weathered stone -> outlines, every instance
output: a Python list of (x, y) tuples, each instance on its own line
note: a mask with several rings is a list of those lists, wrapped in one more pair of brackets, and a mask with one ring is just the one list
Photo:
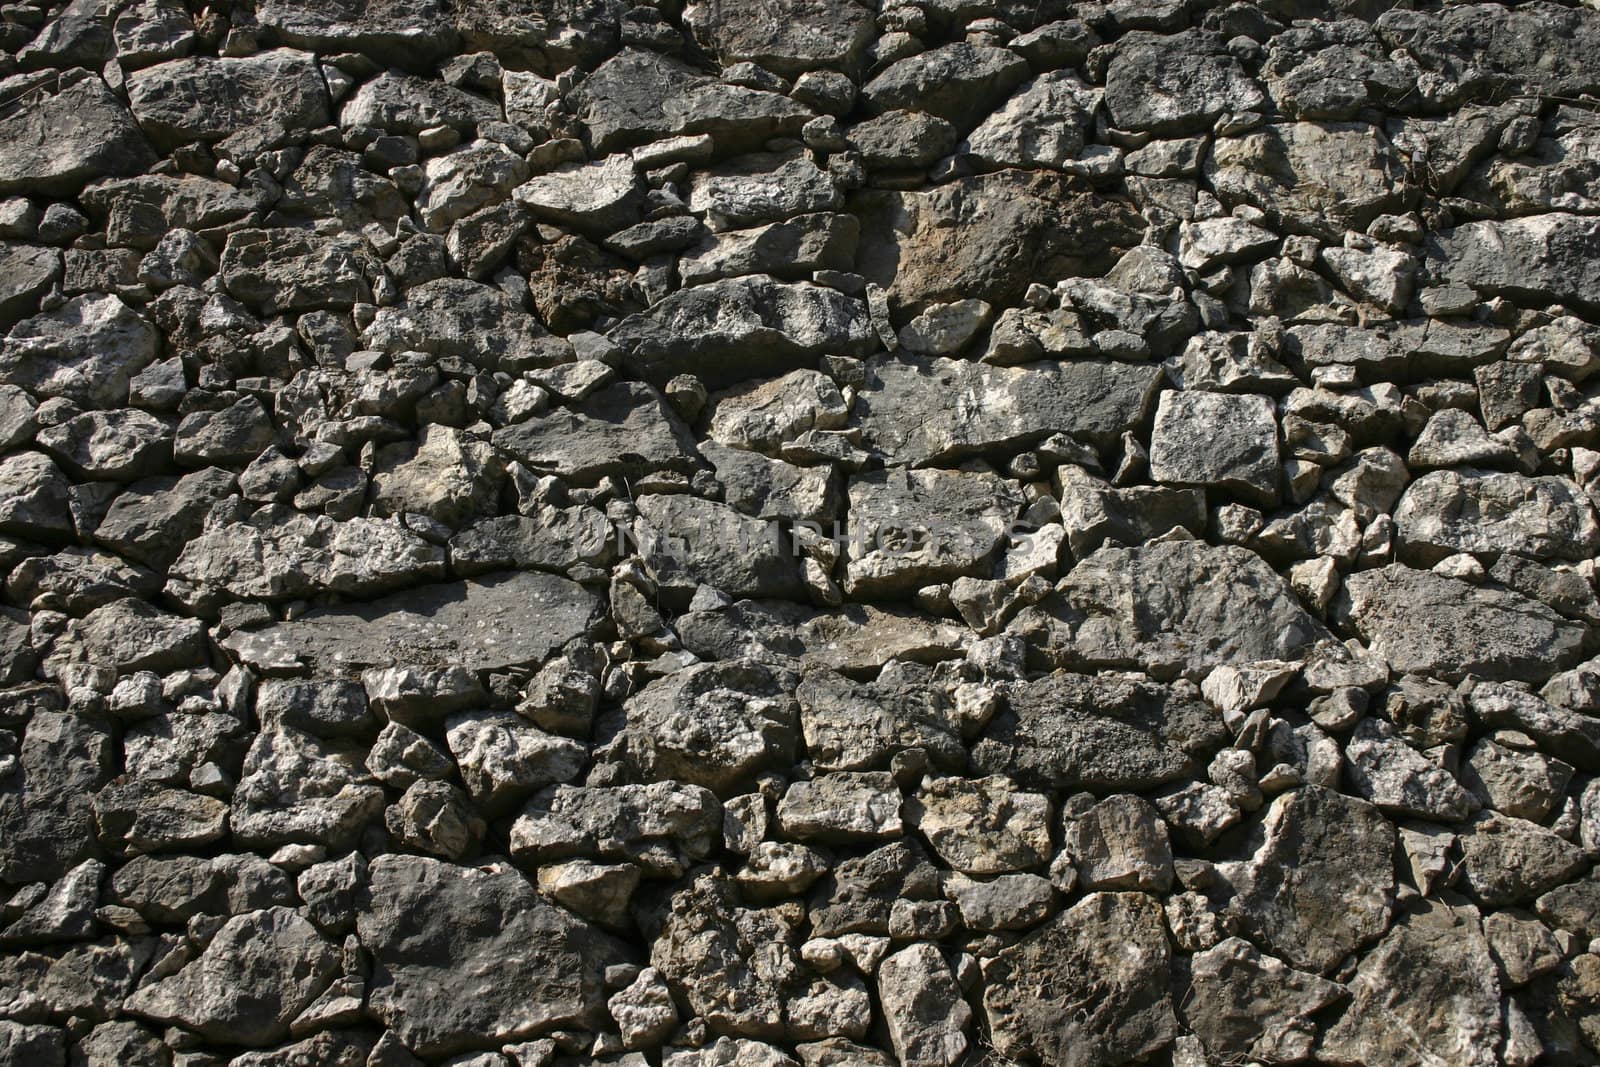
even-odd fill
[(907, 678), (889, 675), (872, 682), (856, 682), (833, 670), (817, 669), (806, 671), (795, 691), (808, 756), (820, 770), (883, 770), (897, 752), (920, 748), (936, 764), (953, 771), (965, 768), (965, 751), (961, 744), (961, 726), (954, 703), (940, 686), (921, 683), (915, 676)]
[(691, 236), (688, 247), (677, 263), (683, 283), (690, 286), (742, 275), (763, 274), (786, 280), (804, 280), (817, 270), (850, 270), (854, 265), (860, 225), (853, 215), (818, 211), (749, 229), (731, 230), (713, 234), (696, 225), (695, 236), (706, 233), (696, 244)]
[(0, 120), (0, 141), (10, 146), (0, 164), (0, 194), (73, 195), (88, 181), (108, 175), (138, 174), (155, 161), (155, 154), (133, 117), (99, 78), (90, 75), (55, 93), (37, 91), (30, 93), (20, 107)]
[(723, 7), (713, 3), (693, 3), (684, 8), (683, 20), (697, 39), (727, 65), (749, 61), (789, 78), (808, 70), (826, 66), (850, 70), (873, 37), (874, 26), (870, 11), (854, 0), (809, 0), (786, 10), (780, 19), (755, 10)]
[(329, 122), (330, 105), (325, 84), (312, 54), (288, 49), (280, 49), (240, 58), (199, 57), (175, 60), (137, 71), (128, 78), (129, 104), (143, 131), (166, 150), (193, 141), (217, 142), (241, 129), (271, 121), (298, 128), (313, 128)]
[(256, 20), (277, 39), (294, 46), (322, 52), (357, 51), (395, 65), (410, 67), (436, 59), (457, 47), (458, 42), (450, 6), (437, 0), (349, 0), (326, 6), (301, 0), (264, 0), (256, 9)]
[(1032, 1056), (1050, 1067), (1111, 1065), (1146, 1055), (1165, 1047), (1179, 1032), (1168, 991), (1169, 948), (1161, 909), (1155, 898), (1140, 893), (1094, 893), (1013, 946), (984, 962), (984, 1003), (996, 1049), (1004, 1056)]
[(511, 854), (540, 863), (580, 856), (617, 861), (634, 861), (680, 873), (688, 863), (706, 859), (722, 842), (722, 807), (708, 789), (669, 782), (646, 785), (626, 785), (604, 788), (557, 786), (537, 794), (511, 826), (510, 843)]
[(979, 125), (967, 138), (967, 152), (991, 166), (1062, 168), (1081, 154), (1100, 95), (1069, 71), (1051, 71), (1029, 82)]
[(263, 729), (255, 738), (243, 762), (241, 779), (232, 797), (230, 820), (232, 832), (241, 843), (266, 847), (288, 844), (322, 844), (334, 848), (350, 848), (368, 821), (376, 818), (383, 808), (384, 796), (381, 787), (371, 784), (365, 770), (366, 747), (354, 742), (321, 739), (287, 725)]
[(1338, 240), (1347, 229), (1363, 229), (1376, 217), (1406, 208), (1414, 195), (1399, 154), (1379, 128), (1359, 122), (1327, 123), (1298, 122), (1263, 126), (1240, 136), (1218, 139), (1206, 161), (1204, 171), (1225, 204), (1248, 204), (1266, 212), (1288, 230)]
[(674, 292), (646, 311), (624, 318), (608, 335), (626, 350), (631, 368), (650, 381), (663, 382), (681, 372), (694, 373), (709, 386), (721, 386), (749, 378), (808, 366), (821, 354), (865, 356), (875, 344), (865, 305), (839, 292), (806, 283), (784, 284), (762, 274), (723, 280)]
[(891, 1041), (901, 1067), (950, 1067), (961, 1062), (969, 1043), (966, 1033), (973, 1015), (938, 947), (924, 943), (906, 948), (884, 960), (878, 969), (878, 991)]
[[(384, 855), (370, 861), (370, 894), (358, 916), (358, 935), (375, 962), (369, 989), (369, 1009), (413, 1050), (426, 1055), (445, 1055), (462, 1049), (522, 1040), (563, 1026), (596, 1024), (604, 1013), (603, 971), (622, 958), (621, 945), (542, 900), (524, 876), (503, 864), (471, 869), (421, 857)], [(456, 995), (440, 997), (441, 983)]]
[(1496, 907), (1527, 902), (1575, 876), (1585, 865), (1584, 854), (1578, 846), (1536, 824), (1524, 820), (1483, 812), (1460, 835), (1466, 885), (1485, 906)]
[(489, 816), (502, 814), (542, 786), (575, 779), (588, 755), (583, 744), (543, 732), (513, 712), (486, 711), (455, 714), (446, 719), (446, 740), (474, 803)]
[(1263, 954), (1241, 938), (1231, 937), (1194, 957), (1191, 968), (1193, 996), (1183, 1005), (1183, 1014), (1213, 1057), (1243, 1056), (1268, 1062), (1297, 1062), (1309, 1057), (1319, 1029), (1311, 1017), (1344, 996), (1343, 988), (1318, 976), (1294, 969), (1272, 956)]
[(1474, 221), (1430, 235), (1423, 245), (1429, 276), (1437, 282), (1465, 284), (1486, 295), (1501, 294), (1515, 298), (1593, 306), (1595, 286), (1600, 283), (1600, 258), (1595, 251), (1600, 245), (1600, 221), (1590, 216), (1555, 212), (1520, 218)]
[[(1400, 919), (1390, 933), (1362, 961), (1349, 985), (1353, 995), (1350, 1006), (1323, 1037), (1323, 1054), (1339, 1060), (1378, 1062), (1428, 1057), (1453, 1067), (1490, 1067), (1498, 1061), (1495, 1051), (1502, 1038), (1501, 989), (1476, 910), (1426, 901)], [(1412, 992), (1404, 997), (1393, 996), (1401, 988)]]
[(954, 869), (970, 875), (991, 875), (1044, 867), (1051, 853), (1048, 799), (1043, 795), (1015, 791), (1008, 780), (999, 776), (973, 780), (951, 777), (930, 780), (906, 803), (905, 818), (928, 842), (933, 851)]
[(1430, 564), (1456, 551), (1495, 555), (1508, 552), (1539, 559), (1588, 557), (1600, 543), (1600, 532), (1591, 503), (1572, 481), (1555, 477), (1532, 478), (1512, 473), (1437, 471), (1420, 477), (1407, 488), (1394, 514), (1400, 547), (1421, 564)]
[(169, 424), (145, 412), (134, 410), (87, 412), (40, 431), (35, 440), (59, 460), (77, 477), (87, 480), (129, 481), (159, 472), (168, 465), (172, 452), (172, 430)]
[(145, 782), (113, 782), (94, 797), (95, 814), (102, 841), (110, 848), (123, 855), (130, 856), (159, 851), (201, 848), (222, 838), (228, 830), (228, 807), (220, 800)]
[(57, 542), (75, 533), (69, 502), (70, 481), (50, 458), (38, 452), (17, 452), (0, 459), (0, 479), (9, 489), (8, 497), (0, 500), (0, 533)]
[(1260, 110), (1267, 100), (1259, 85), (1245, 73), (1238, 61), (1214, 39), (1194, 31), (1164, 36), (1148, 33), (1133, 33), (1119, 42), (1106, 71), (1105, 105), (1113, 121), (1119, 128), (1169, 136), (1205, 131), (1223, 114)]
[(776, 136), (794, 136), (813, 115), (809, 109), (778, 94), (723, 83), (659, 53), (628, 48), (603, 63), (587, 77), (573, 94), (574, 109), (586, 128), (593, 152), (600, 155), (673, 135), (710, 133), (721, 148), (755, 147)]
[(864, 192), (852, 200), (851, 208), (863, 221), (857, 271), (887, 290), (898, 314), (908, 318), (928, 303), (973, 298), (1001, 307), (1018, 305), (1029, 283), (1051, 284), (1064, 277), (1105, 272), (1124, 249), (1137, 245), (1144, 226), (1127, 203), (1096, 195), (1060, 175), (1007, 168), (995, 173), (958, 179), (924, 192)]
[(513, 193), (515, 200), (537, 217), (597, 234), (606, 234), (637, 222), (642, 202), (643, 188), (629, 156), (620, 153), (593, 163), (569, 163), (518, 186)]
[(160, 336), (153, 326), (113, 294), (88, 294), (71, 299), (54, 310), (17, 323), (0, 344), (0, 373), (6, 381), (43, 397), (65, 397), (84, 407), (118, 408), (127, 402), (130, 379), (157, 358)]
[(1235, 893), (1228, 909), (1250, 936), (1295, 967), (1318, 973), (1327, 973), (1349, 953), (1386, 931), (1394, 904), (1395, 882), (1391, 858), (1395, 831), (1372, 806), (1317, 786), (1303, 786), (1276, 798), (1251, 833), (1248, 858), (1218, 865), (1218, 872)]
[(1225, 662), (1298, 659), (1330, 634), (1303, 609), (1293, 592), (1257, 555), (1236, 546), (1210, 546), (1196, 540), (1152, 542), (1142, 548), (1103, 548), (1079, 563), (1062, 582), (1060, 590), (1035, 608), (1024, 609), (1010, 628), (1026, 637), (1038, 658), (1053, 665), (1139, 666), (1151, 672), (1202, 671)]
[(1150, 803), (1130, 794), (1116, 794), (1079, 814), (1062, 819), (1062, 850), (1075, 866), (1080, 884), (1087, 890), (1126, 889), (1165, 892), (1172, 888), (1172, 856), (1164, 823)]
[(867, 83), (860, 94), (869, 112), (875, 114), (896, 108), (927, 112), (952, 122), (959, 130), (969, 129), (993, 109), (1027, 76), (1027, 64), (1018, 56), (1004, 49), (960, 43), (950, 44), (897, 61)]
[(705, 787), (724, 795), (738, 791), (760, 773), (785, 767), (792, 762), (798, 737), (798, 707), (792, 696), (793, 676), (750, 660), (698, 665), (657, 680), (628, 700), (625, 707), (626, 725), (619, 740), (627, 759), (647, 781), (669, 779)]
[(261, 630), (233, 632), (222, 644), (244, 661), (261, 670), (302, 669), (318, 676), (336, 676), (371, 666), (456, 664), (475, 671), (539, 663), (571, 639), (585, 633), (601, 614), (600, 600), (574, 582), (551, 575), (527, 572), (495, 574), (469, 581), (423, 586), (353, 607), (315, 609), (300, 618)]
[(778, 824), (786, 835), (804, 841), (832, 844), (872, 842), (900, 836), (903, 832), (900, 792), (889, 772), (835, 772), (811, 780), (792, 782), (777, 806)]
[(1279, 461), (1277, 424), (1271, 399), (1260, 395), (1170, 391), (1162, 393), (1155, 417), (1150, 449), (1150, 472), (1155, 480), (1171, 484), (1219, 488), (1250, 502), (1271, 506), (1278, 498)]
[(888, 463), (912, 466), (941, 465), (973, 456), (1008, 454), (1061, 432), (1102, 448), (1108, 448), (1124, 431), (1145, 421), (1160, 383), (1160, 369), (1119, 363), (1038, 361), (1017, 367), (1000, 367), (960, 360), (900, 357), (869, 360), (866, 379), (851, 417), (851, 426), (861, 428), (863, 445), (881, 454)]
[(501, 118), (500, 108), (490, 100), (450, 85), (394, 71), (387, 71), (367, 81), (343, 103), (339, 116), (340, 125), (374, 127), (393, 133), (414, 134), (433, 127), (448, 126), (464, 133), (472, 131), (478, 124), (497, 121)]
[(760, 153), (744, 156), (694, 174), (689, 183), (687, 204), (691, 212), (702, 217), (712, 231), (723, 231), (778, 221), (806, 213), (830, 211), (839, 207), (842, 199), (828, 173), (819, 168), (803, 150), (795, 149), (780, 153)]
[(1223, 742), (1225, 734), (1220, 715), (1194, 693), (1187, 696), (1132, 675), (1082, 675), (1057, 672), (1009, 688), (1005, 708), (998, 712), (972, 750), (972, 769), (985, 774), (1006, 774), (1032, 789), (1142, 789), (1181, 777)]
[(1583, 627), (1564, 619), (1543, 605), (1507, 590), (1472, 585), (1461, 580), (1393, 565), (1381, 570), (1365, 571), (1348, 577), (1334, 607), (1336, 618), (1358, 634), (1397, 671), (1423, 673), (1450, 678), (1475, 673), (1539, 682), (1582, 657)]
[(380, 308), (361, 336), (363, 346), (388, 352), (421, 351), (441, 357), (457, 356), (476, 367), (513, 373), (564, 362), (571, 358), (571, 345), (550, 335), (535, 317), (524, 311), (519, 303), (494, 287), (456, 278), (440, 278), (409, 289), (402, 305)]
[(1471, 797), (1444, 768), (1434, 764), (1399, 738), (1388, 724), (1374, 718), (1365, 718), (1357, 725), (1346, 751), (1349, 775), (1356, 792), (1386, 812), (1445, 822), (1463, 820), (1474, 806)]
[(315, 235), (288, 229), (238, 230), (230, 235), (218, 268), (229, 294), (268, 313), (344, 307), (370, 299), (367, 254), (362, 244), (348, 237)]
[(966, 575), (979, 577), (1007, 533), (1021, 506), (1022, 498), (1011, 484), (992, 474), (928, 470), (892, 470), (858, 475), (849, 484), (850, 537), (844, 586), (851, 595), (869, 597), (910, 593), (925, 585)]
[(172, 976), (140, 988), (125, 1004), (129, 1012), (161, 1022), (177, 1023), (213, 1041), (260, 1046), (283, 1040), (289, 1033), (288, 1023), (315, 999), (338, 973), (338, 955), (307, 920), (288, 908), (276, 907), (235, 916), (224, 923), (199, 957)]
[(798, 598), (802, 591), (799, 559), (778, 524), (744, 516), (729, 505), (682, 494), (655, 494), (638, 500), (640, 520), (634, 531), (645, 566), (661, 585), (689, 589), (703, 583), (732, 596)]

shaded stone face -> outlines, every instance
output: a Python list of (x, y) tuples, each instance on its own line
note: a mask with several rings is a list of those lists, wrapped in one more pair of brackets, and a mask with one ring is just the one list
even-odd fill
[(1600, 120), (1600, 9), (1588, 4), (1369, 0), (1066, 3), (1059, 0), (251, 0), (37, 0), (0, 5), (0, 1066), (929, 1067), (1279, 1064), (1523, 1067), (1600, 1061)]

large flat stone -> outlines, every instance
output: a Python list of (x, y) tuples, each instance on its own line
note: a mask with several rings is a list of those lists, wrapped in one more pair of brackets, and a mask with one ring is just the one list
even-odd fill
[(222, 644), (255, 670), (345, 677), (371, 666), (459, 666), (476, 671), (496, 670), (515, 665), (539, 663), (572, 638), (582, 635), (601, 617), (602, 605), (598, 597), (568, 579), (537, 572), (509, 572), (473, 580), (422, 586), (363, 604), (314, 610), (301, 618), (259, 630), (234, 632)]

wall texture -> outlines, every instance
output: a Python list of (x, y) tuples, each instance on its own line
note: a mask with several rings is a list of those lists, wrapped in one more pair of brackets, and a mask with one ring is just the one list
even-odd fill
[(1216, 0), (705, 0), (221, 0), (22, 0), (0, 10), (0, 1063), (22, 1067), (546, 1067), (890, 1067), (1325, 1064), (1346, 1067), (1593, 1065), (1600, 1044), (1600, 598), (1600, 376), (1600, 12), (1592, 6)]

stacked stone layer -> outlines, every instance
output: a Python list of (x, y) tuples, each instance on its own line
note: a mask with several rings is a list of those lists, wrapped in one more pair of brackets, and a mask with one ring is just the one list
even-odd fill
[(1600, 10), (1552, 3), (1415, 6), (1383, 0), (807, 0), (638, 4), (612, 0), (23, 0), (0, 8), (0, 1062), (41, 1066), (881, 1067), (1325, 1064), (1337, 1067), (1526, 1067), (1600, 1062), (1600, 376)]

